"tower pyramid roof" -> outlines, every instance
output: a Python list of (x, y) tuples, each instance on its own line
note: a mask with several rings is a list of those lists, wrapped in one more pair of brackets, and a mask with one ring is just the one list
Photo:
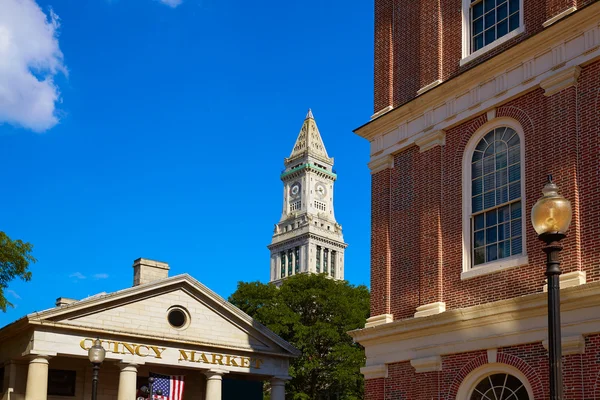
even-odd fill
[(292, 151), (288, 159), (287, 160), (295, 159), (304, 156), (311, 156), (329, 162), (331, 161), (328, 155), (315, 120), (311, 110), (309, 109)]

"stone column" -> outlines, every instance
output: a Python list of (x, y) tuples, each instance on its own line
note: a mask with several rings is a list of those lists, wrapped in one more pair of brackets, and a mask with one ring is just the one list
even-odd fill
[(285, 400), (285, 380), (278, 378), (272, 378), (270, 382), (271, 386), (271, 400)]
[(222, 400), (222, 376), (228, 371), (216, 370), (210, 370), (205, 372), (207, 379), (205, 400)]
[(119, 363), (120, 370), (118, 392), (117, 400), (130, 400), (135, 399), (137, 388), (136, 389), (137, 379), (137, 364)]
[(44, 355), (36, 355), (31, 358), (29, 362), (26, 386), (25, 400), (47, 400), (47, 389), (49, 361), (49, 357)]
[(296, 273), (296, 268), (295, 270), (296, 262), (295, 248), (292, 248), (292, 274), (290, 275), (295, 275)]

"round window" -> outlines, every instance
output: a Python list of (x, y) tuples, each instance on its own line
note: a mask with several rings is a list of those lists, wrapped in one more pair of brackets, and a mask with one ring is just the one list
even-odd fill
[(172, 327), (180, 329), (186, 327), (188, 320), (188, 315), (183, 309), (179, 308), (171, 308), (168, 313), (168, 322)]
[(529, 400), (527, 390), (521, 381), (514, 376), (503, 373), (499, 373), (488, 376), (480, 381), (475, 388), (470, 398), (472, 400), (490, 399), (503, 400), (507, 399), (516, 400)]

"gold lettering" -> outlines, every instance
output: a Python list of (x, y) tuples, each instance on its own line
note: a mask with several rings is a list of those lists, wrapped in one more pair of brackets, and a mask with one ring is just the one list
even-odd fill
[(205, 353), (201, 353), (201, 358), (203, 362), (208, 364), (210, 363)]
[(135, 353), (135, 349), (133, 344), (129, 344), (124, 342), (121, 342), (122, 345), (124, 349), (121, 354), (126, 354), (125, 349), (132, 355), (136, 354)]
[(241, 361), (241, 367), (249, 368), (250, 366), (250, 358), (248, 357), (240, 357)]
[(224, 365), (222, 361), (223, 357), (223, 355), (213, 353), (212, 356), (212, 364), (217, 364), (217, 360), (219, 365)]
[(256, 369), (260, 369), (260, 365), (264, 363), (265, 362), (261, 359), (256, 359), (254, 360), (255, 362), (255, 367)]
[[(149, 351), (149, 347), (145, 345), (138, 345), (135, 350), (135, 352), (138, 356), (143, 357), (149, 356), (148, 355)], [(140, 351), (141, 348), (145, 348), (146, 350), (145, 354), (142, 354)]]
[(166, 349), (165, 347), (160, 348), (156, 346), (149, 346), (154, 352), (156, 355), (156, 357), (154, 358), (160, 359), (162, 358), (161, 355)]
[(226, 365), (231, 366), (239, 366), (235, 360), (235, 356), (226, 355)]
[[(86, 338), (82, 340), (81, 339), (80, 346), (82, 349), (87, 351), (91, 347), (93, 343), (93, 339), (89, 338)], [(89, 340), (91, 342), (89, 346), (90, 347), (86, 347), (86, 341), (88, 341)]]
[(119, 342), (115, 341), (108, 341), (109, 347), (112, 343), (113, 347), (113, 348), (108, 350), (114, 353), (119, 353), (119, 347), (118, 349)]
[(179, 361), (187, 361), (190, 359), (191, 359), (190, 361), (194, 362), (195, 355), (195, 351), (190, 352), (190, 356), (188, 358), (188, 354), (185, 350), (181, 350), (180, 348), (179, 352), (180, 354)]

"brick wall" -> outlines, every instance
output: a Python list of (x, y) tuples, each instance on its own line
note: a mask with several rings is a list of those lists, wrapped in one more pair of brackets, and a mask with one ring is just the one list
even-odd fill
[(524, 20), (525, 32), (460, 67), (462, 55), (462, 0), (376, 0), (375, 4), (374, 111), (379, 111), (390, 105), (397, 107), (416, 97), (418, 90), (439, 78), (446, 81), (483, 62), (545, 29), (542, 23), (573, 6), (581, 9), (597, 0), (524, 0)]
[(545, 281), (545, 254), (540, 250), (542, 246), (529, 222), (530, 210), (540, 196), (547, 174), (552, 173), (564, 196), (571, 200), (574, 210), (574, 219), (561, 255), (563, 272), (586, 271), (588, 282), (600, 280), (600, 171), (599, 109), (600, 103), (600, 61), (584, 67), (579, 78), (579, 87), (572, 87), (548, 97), (542, 89), (532, 91), (497, 108), (496, 117), (509, 117), (518, 121), (523, 128), (525, 139), (525, 205), (522, 217), (526, 219), (526, 248), (529, 259), (529, 265), (462, 281), (462, 162), (464, 150), (473, 133), (488, 120), (484, 114), (446, 131), (446, 144), (421, 153), (415, 145), (394, 156), (394, 168), (373, 174), (372, 241), (372, 315), (391, 312), (396, 320), (414, 316), (416, 307), (438, 301), (446, 302), (447, 309), (460, 308), (542, 291)]

